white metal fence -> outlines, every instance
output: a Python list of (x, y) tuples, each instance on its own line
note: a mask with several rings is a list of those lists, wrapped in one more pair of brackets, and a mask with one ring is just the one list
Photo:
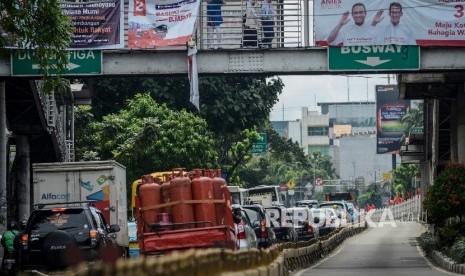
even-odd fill
[[(399, 221), (409, 221), (426, 222), (426, 216), (427, 216), (426, 212), (423, 212), (421, 206), (421, 197), (422, 196), (418, 195), (404, 201), (404, 202), (392, 205), (388, 208), (393, 216), (394, 220)], [(383, 215), (384, 209), (376, 209), (374, 213), (371, 216), (371, 220), (374, 222), (379, 222)]]
[[(201, 7), (199, 24), (197, 33), (199, 37), (197, 44), (201, 49), (215, 49), (219, 48), (228, 49), (235, 49), (242, 48), (242, 42), (244, 39), (244, 34), (243, 17), (246, 12), (247, 0), (226, 0), (221, 9), (222, 13), (223, 21), (220, 28), (221, 32), (221, 42), (217, 44), (217, 36), (215, 32), (212, 38), (208, 36), (207, 15), (207, 1), (203, 1)], [(273, 38), (271, 44), (271, 48), (284, 47), (303, 47), (303, 0), (291, 0), (287, 1), (279, 0), (269, 0), (277, 14), (272, 19), (273, 23)], [(256, 48), (260, 47), (263, 39), (265, 37), (260, 14), (261, 9), (264, 0), (256, 0), (255, 8), (258, 15), (257, 21), (258, 21)]]

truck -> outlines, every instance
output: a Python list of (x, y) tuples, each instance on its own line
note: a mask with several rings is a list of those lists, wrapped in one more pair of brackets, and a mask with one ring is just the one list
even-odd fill
[(177, 172), (162, 179), (153, 177), (153, 173), (142, 176), (140, 183), (137, 187), (135, 197), (137, 233), (140, 254), (146, 256), (152, 256), (168, 254), (175, 251), (183, 251), (194, 248), (209, 248), (216, 247), (236, 250), (238, 246), (236, 236), (235, 226), (233, 221), (231, 203), (231, 196), (224, 179), (220, 177), (220, 173), (211, 173), (197, 170), (186, 174), (182, 171), (176, 170)]
[(112, 159), (107, 161), (66, 162), (46, 163), (34, 163), (32, 166), (33, 184), (32, 188), (33, 200), (34, 205), (47, 204), (55, 204), (82, 201), (87, 201), (91, 203), (100, 210), (107, 224), (116, 224), (120, 226), (120, 231), (115, 233), (115, 239), (118, 245), (127, 252), (129, 243), (128, 230), (127, 198), (126, 189), (126, 168)]

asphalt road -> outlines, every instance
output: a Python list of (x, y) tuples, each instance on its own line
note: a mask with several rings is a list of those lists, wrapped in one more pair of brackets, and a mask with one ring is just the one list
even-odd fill
[(412, 222), (406, 222), (404, 223), (396, 222), (396, 228), (389, 224), (382, 227), (370, 228), (360, 234), (353, 237), (347, 240), (327, 257), (309, 268), (298, 272), (293, 275), (298, 276), (340, 276), (356, 276), (364, 275), (385, 276), (402, 275), (415, 276), (458, 275), (435, 267), (423, 256), (416, 242), (416, 238), (424, 231), (424, 227), (418, 223)]

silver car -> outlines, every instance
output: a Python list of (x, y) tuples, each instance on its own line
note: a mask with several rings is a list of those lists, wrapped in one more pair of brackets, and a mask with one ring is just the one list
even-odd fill
[(239, 205), (232, 205), (233, 218), (234, 220), (236, 234), (236, 238), (238, 245), (239, 250), (248, 250), (253, 248), (257, 248), (258, 244), (256, 235), (251, 223), (250, 219), (244, 209)]

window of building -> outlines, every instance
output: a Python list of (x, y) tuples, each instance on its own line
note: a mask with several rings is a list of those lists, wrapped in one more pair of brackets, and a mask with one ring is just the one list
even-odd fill
[(308, 136), (328, 136), (329, 128), (327, 127), (308, 127)]

